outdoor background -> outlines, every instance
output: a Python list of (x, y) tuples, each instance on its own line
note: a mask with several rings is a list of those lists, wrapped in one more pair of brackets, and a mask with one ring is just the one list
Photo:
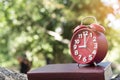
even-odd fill
[[(19, 65), (18, 61), (17, 60), (17, 56), (25, 54), (27, 55), (28, 59), (33, 61), (33, 64), (32, 69), (37, 68), (46, 65), (46, 63), (69, 63), (73, 62), (73, 61), (70, 54), (69, 47), (69, 43), (72, 36), (72, 32), (75, 27), (81, 23), (81, 19), (88, 16), (93, 16), (97, 18), (98, 23), (105, 27), (106, 31), (105, 34), (107, 38), (109, 44), (109, 48), (107, 56), (105, 60), (105, 61), (109, 61), (113, 63), (113, 67), (115, 68), (115, 73), (120, 72), (120, 19), (120, 0), (0, 0), (0, 66), (9, 68), (14, 69), (18, 69)], [(86, 22), (83, 24), (89, 24), (92, 22)]]

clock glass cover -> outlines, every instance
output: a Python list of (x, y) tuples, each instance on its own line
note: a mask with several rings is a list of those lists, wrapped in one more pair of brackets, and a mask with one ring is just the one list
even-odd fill
[(80, 29), (82, 30), (78, 30), (78, 31), (74, 33), (73, 37), (72, 37), (70, 46), (73, 59), (78, 63), (82, 64), (86, 64), (92, 62), (93, 59), (94, 61), (94, 57), (95, 57), (97, 52), (98, 46), (97, 40), (95, 32), (89, 29)]

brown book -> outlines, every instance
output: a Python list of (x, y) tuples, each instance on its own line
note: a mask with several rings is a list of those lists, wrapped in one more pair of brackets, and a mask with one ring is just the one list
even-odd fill
[(30, 71), (27, 73), (28, 79), (29, 80), (110, 80), (110, 79), (112, 75), (111, 64), (110, 62), (105, 62), (103, 63), (104, 62), (100, 63), (96, 66), (89, 66), (79, 65), (79, 66), (78, 68), (78, 64), (74, 63), (68, 64), (55, 64), (47, 65), (43, 67)]

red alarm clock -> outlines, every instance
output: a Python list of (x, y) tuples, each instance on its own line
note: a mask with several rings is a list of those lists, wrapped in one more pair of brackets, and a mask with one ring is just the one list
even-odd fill
[(74, 31), (73, 35), (71, 39), (70, 48), (71, 54), (73, 58), (77, 63), (82, 64), (89, 64), (98, 63), (102, 61), (105, 57), (107, 53), (108, 48), (108, 44), (106, 38), (104, 34), (105, 30), (104, 27), (96, 23), (95, 23), (88, 25), (84, 25), (82, 24), (78, 26), (74, 29)]

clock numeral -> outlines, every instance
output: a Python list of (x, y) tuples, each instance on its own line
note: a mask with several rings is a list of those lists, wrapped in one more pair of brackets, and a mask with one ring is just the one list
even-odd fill
[(93, 54), (95, 55), (96, 54), (96, 50), (93, 50), (92, 53)]
[(91, 34), (93, 33), (88, 34), (90, 35), (90, 37), (94, 36)]
[(73, 48), (74, 50), (77, 49), (77, 45), (74, 45)]
[(97, 43), (94, 43), (94, 49), (97, 49), (97, 45), (98, 47)]
[(83, 62), (86, 62), (87, 60), (87, 58), (85, 57), (83, 57)]
[(78, 34), (78, 38), (82, 38), (84, 36), (82, 34)]
[(92, 55), (89, 55), (88, 58), (90, 60), (94, 59), (93, 58)]
[(96, 42), (96, 37), (94, 35), (93, 40), (93, 42)]
[(80, 53), (78, 56), (79, 61), (82, 57), (82, 55)]
[(75, 49), (74, 54), (76, 56), (79, 54), (77, 49), (76, 51)]
[(77, 38), (75, 41), (75, 44), (79, 44), (80, 42), (79, 38), (78, 40)]

